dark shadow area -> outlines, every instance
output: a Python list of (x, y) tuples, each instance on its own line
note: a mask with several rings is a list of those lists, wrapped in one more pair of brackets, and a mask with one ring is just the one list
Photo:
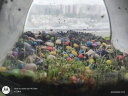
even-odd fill
[[(50, 83), (46, 83), (46, 81), (38, 82), (36, 82), (32, 81), (32, 79), (28, 77), (25, 77), (21, 79), (16, 78), (13, 76), (9, 76), (7, 77), (0, 75), (0, 88), (3, 84), (3, 86), (8, 84), (8, 86), (10, 86), (12, 90), (10, 91), (15, 91), (12, 89), (17, 88), (37, 88), (37, 90), (25, 91), (27, 90), (20, 92), (22, 93), (17, 93), (11, 92), (10, 95), (6, 95), (9, 96), (126, 96), (128, 95), (127, 91), (128, 93), (128, 82), (127, 82), (123, 80), (119, 80), (118, 82), (114, 83), (108, 83), (101, 85), (97, 85), (89, 87), (88, 84), (84, 84), (80, 85), (76, 84), (58, 84)], [(119, 91), (121, 92), (117, 94), (115, 93), (110, 93), (115, 91)]]

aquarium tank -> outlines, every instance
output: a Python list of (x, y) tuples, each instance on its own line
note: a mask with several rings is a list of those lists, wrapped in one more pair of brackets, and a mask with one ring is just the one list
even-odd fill
[[(19, 96), (18, 93), (22, 96), (86, 96), (100, 96), (104, 94), (108, 94), (105, 96), (108, 96), (113, 93), (125, 94), (127, 86), (126, 86), (128, 78), (128, 55), (124, 51), (120, 50), (113, 45), (116, 44), (112, 42), (112, 34), (111, 21), (106, 2), (102, 0), (34, 0), (28, 12), (22, 33), (17, 35), (17, 40), (14, 33), (15, 43), (11, 49), (6, 52), (7, 53), (6, 58), (3, 59), (3, 63), (0, 68), (0, 85), (8, 85), (11, 89), (10, 96)], [(18, 8), (19, 13), (23, 8)], [(1, 91), (0, 96), (5, 96)], [(1, 89), (5, 91), (7, 87), (5, 89)], [(7, 1), (3, 3), (8, 3)], [(13, 2), (13, 0), (10, 1)]]

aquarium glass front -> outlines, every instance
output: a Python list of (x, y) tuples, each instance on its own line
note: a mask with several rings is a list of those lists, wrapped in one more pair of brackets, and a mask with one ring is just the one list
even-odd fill
[[(15, 45), (13, 49), (9, 52), (7, 57), (2, 67), (0, 67), (0, 71), (2, 72), (2, 75), (8, 76), (12, 76), (16, 78), (21, 79), (28, 77), (31, 77), (32, 82), (45, 82), (51, 84), (73, 84), (78, 85), (85, 88), (89, 88), (96, 87), (103, 84), (110, 82), (117, 82), (119, 78), (128, 79), (127, 68), (128, 58), (126, 58), (124, 54), (118, 50), (114, 49), (111, 43), (110, 36), (110, 26), (107, 11), (104, 2), (101, 0), (35, 0), (32, 5), (27, 18), (24, 31)], [(20, 82), (19, 80), (15, 82)]]

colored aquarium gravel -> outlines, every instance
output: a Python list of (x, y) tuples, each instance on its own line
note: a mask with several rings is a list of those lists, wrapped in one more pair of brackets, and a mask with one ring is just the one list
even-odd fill
[[(100, 82), (99, 83), (114, 81), (117, 82), (115, 81), (119, 78), (118, 75), (120, 74), (122, 78), (128, 80), (128, 74), (127, 67), (128, 59), (127, 54), (125, 54), (119, 51), (120, 50), (115, 50), (111, 43), (110, 44), (110, 40), (90, 34), (90, 33), (75, 32), (75, 31), (70, 30), (65, 33), (64, 32), (60, 32), (52, 33), (53, 34), (43, 32), (38, 34), (35, 34), (29, 31), (22, 34), (12, 51), (8, 53), (8, 55), (2, 67), (0, 67), (0, 72), (6, 72), (10, 74), (10, 75), (14, 75), (17, 78), (23, 78), (24, 76), (28, 76), (32, 77), (34, 81), (41, 81), (43, 80), (50, 83), (68, 83), (82, 84), (84, 83), (89, 85), (90, 86), (94, 86), (97, 81), (97, 77)], [(104, 78), (105, 80), (102, 79)]]

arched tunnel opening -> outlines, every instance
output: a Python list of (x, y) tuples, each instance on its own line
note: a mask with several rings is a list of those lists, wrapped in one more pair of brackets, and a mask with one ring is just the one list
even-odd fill
[[(56, 31), (63, 30), (67, 31), (68, 30), (74, 30), (85, 31), (87, 32), (91, 30), (93, 31), (97, 31), (93, 33), (97, 33), (96, 35), (98, 35), (105, 37), (109, 36), (110, 31), (109, 26), (110, 28), (109, 22), (108, 15), (103, 1), (94, 1), (94, 3), (91, 2), (93, 1), (82, 1), (82, 0), (79, 2), (76, 0), (68, 2), (69, 1), (62, 1), (56, 2), (55, 0), (53, 1), (44, 1), (40, 2), (38, 1), (34, 1), (28, 14), (28, 16), (26, 22), (24, 31), (31, 31), (29, 30), (36, 31), (44, 31), (52, 29), (52, 31)], [(99, 31), (103, 31), (104, 32), (100, 32), (99, 33), (104, 33), (102, 34), (98, 34)], [(67, 2), (69, 3), (66, 3)]]
[[(110, 34), (110, 38), (104, 38), (99, 36), (100, 34), (96, 30), (98, 23), (93, 20), (89, 14), (88, 16), (92, 19), (88, 22), (84, 21), (87, 14), (87, 9), (84, 15), (78, 11), (85, 10), (87, 5), (82, 8), (76, 9), (78, 15), (78, 19), (76, 19), (76, 15), (72, 18), (73, 11), (76, 7), (68, 6), (59, 6), (59, 10), (55, 9), (55, 3), (54, 8), (50, 2), (50, 9), (47, 6), (40, 8), (45, 14), (37, 18), (33, 16), (33, 20), (30, 19), (28, 13), (32, 14), (31, 13), (32, 5), (33, 0), (1, 0), (0, 3), (0, 66), (0, 85), (1, 91), (0, 96), (4, 95), (15, 96), (19, 95), (24, 96), (73, 96), (73, 95), (78, 96), (95, 96), (93, 95), (100, 96), (104, 95), (109, 96), (117, 95), (122, 96), (127, 95), (128, 73), (128, 68), (127, 64), (128, 60), (127, 41), (127, 30), (128, 10), (127, 12), (128, 4), (128, 0), (104, 0), (105, 5), (109, 21), (107, 23), (107, 28), (109, 27)], [(94, 14), (96, 20), (96, 5), (94, 5), (94, 12), (89, 8), (89, 12)], [(60, 2), (63, 4), (67, 1), (59, 0), (55, 0), (51, 0), (51, 2), (56, 3)], [(99, 10), (99, 16), (102, 20), (106, 15), (101, 15)], [(40, 21), (42, 20), (41, 24), (35, 23), (38, 19)], [(104, 28), (104, 22), (98, 25)], [(30, 30), (28, 27), (32, 27), (32, 21), (34, 28)], [(92, 29), (94, 27), (95, 32), (96, 33), (92, 34)], [(6, 86), (10, 87), (10, 92), (3, 89), (9, 89)], [(90, 23), (91, 27), (82, 22)], [(81, 0), (82, 4), (86, 1)], [(38, 11), (35, 7), (35, 12), (39, 12)], [(43, 3), (47, 3), (46, 1), (42, 1)], [(90, 0), (94, 3), (95, 0)], [(47, 10), (46, 13), (43, 9)], [(64, 17), (61, 17), (61, 13)], [(81, 19), (83, 15), (83, 19)], [(57, 15), (54, 14), (57, 13)]]

